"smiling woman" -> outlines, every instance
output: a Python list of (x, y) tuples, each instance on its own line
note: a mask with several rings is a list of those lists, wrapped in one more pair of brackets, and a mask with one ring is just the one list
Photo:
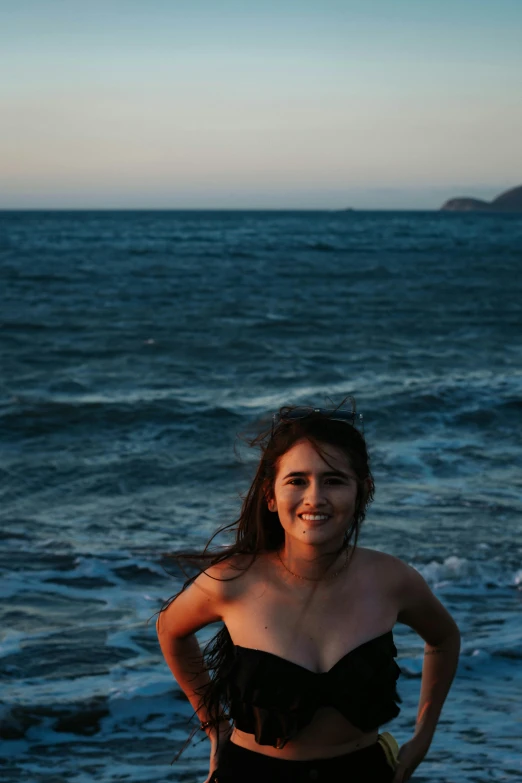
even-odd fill
[(352, 469), (346, 455), (337, 447), (322, 447), (306, 439), (299, 441), (280, 457), (277, 475), (267, 504), (270, 511), (277, 514), (281, 525), (287, 535), (282, 553), (277, 552), (280, 561), (292, 573), (290, 566), (297, 554), (295, 548), (304, 543), (307, 552), (312, 544), (314, 561), (293, 563), (303, 578), (320, 578), (326, 576), (325, 567), (334, 569), (335, 561), (328, 562), (330, 557), (329, 544), (337, 539), (343, 540), (346, 532), (346, 520), (354, 517), (358, 493), (369, 496), (371, 480), (367, 478), (359, 482), (357, 475)]
[[(416, 571), (395, 557), (357, 546), (358, 535), (374, 490), (367, 449), (353, 410), (284, 408), (275, 415), (271, 430), (258, 436), (251, 444), (261, 446), (261, 460), (236, 524), (236, 543), (218, 554), (178, 555), (201, 566), (199, 576), (188, 579), (183, 590), (161, 611), (157, 625), (159, 640), (168, 665), (193, 706), (211, 741), (210, 768), (206, 782), (263, 781), (341, 780), (403, 783), (409, 778), (428, 751), (441, 710), (456, 669), (460, 638), (456, 624)], [(396, 683), (399, 675), (392, 629), (397, 621), (411, 626), (426, 642), (420, 702), (414, 737), (399, 749), (391, 734), (378, 731), (399, 713)], [(202, 655), (194, 632), (218, 620), (225, 624)]]

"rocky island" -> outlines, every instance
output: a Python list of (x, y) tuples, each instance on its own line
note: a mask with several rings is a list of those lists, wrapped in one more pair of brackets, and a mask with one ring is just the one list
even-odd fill
[(466, 197), (453, 198), (447, 201), (442, 205), (441, 210), (448, 211), (471, 211), (494, 212), (522, 212), (522, 186), (518, 186), (503, 193), (490, 202), (485, 201), (478, 199)]

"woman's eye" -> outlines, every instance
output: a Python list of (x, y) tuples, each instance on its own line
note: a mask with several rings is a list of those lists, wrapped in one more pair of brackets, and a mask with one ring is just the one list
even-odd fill
[[(349, 482), (337, 477), (332, 477), (325, 480), (325, 485), (341, 485)], [(305, 479), (301, 478), (293, 478), (288, 481), (288, 485), (294, 485), (299, 486), (305, 484)]]

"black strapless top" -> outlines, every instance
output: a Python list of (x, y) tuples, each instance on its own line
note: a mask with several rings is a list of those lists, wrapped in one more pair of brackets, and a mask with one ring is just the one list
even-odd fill
[(397, 653), (391, 630), (349, 651), (326, 673), (316, 673), (273, 653), (234, 645), (234, 660), (227, 676), (227, 693), (231, 716), (237, 729), (254, 735), (257, 743), (280, 748), (310, 722), (320, 706), (333, 706), (350, 722), (364, 732), (373, 730), (397, 716), (401, 712), (396, 702), (402, 702), (396, 690), (396, 683), (401, 671), (394, 659)]

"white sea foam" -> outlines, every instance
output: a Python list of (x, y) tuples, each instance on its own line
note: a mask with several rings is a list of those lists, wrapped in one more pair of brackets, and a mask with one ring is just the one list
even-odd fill
[(449, 556), (442, 562), (433, 561), (428, 564), (420, 566), (415, 566), (428, 582), (436, 586), (440, 586), (450, 581), (455, 582), (468, 577), (471, 570), (471, 564), (467, 559), (456, 556)]
[(514, 575), (513, 580), (513, 584), (518, 587), (522, 588), (522, 569), (519, 569)]
[(487, 561), (470, 559), (451, 554), (442, 561), (433, 560), (429, 563), (419, 564), (412, 561), (411, 565), (416, 568), (434, 589), (451, 588), (460, 588), (479, 592), (493, 588), (506, 588), (522, 585), (522, 570), (513, 571), (505, 567), (503, 563), (495, 560)]

